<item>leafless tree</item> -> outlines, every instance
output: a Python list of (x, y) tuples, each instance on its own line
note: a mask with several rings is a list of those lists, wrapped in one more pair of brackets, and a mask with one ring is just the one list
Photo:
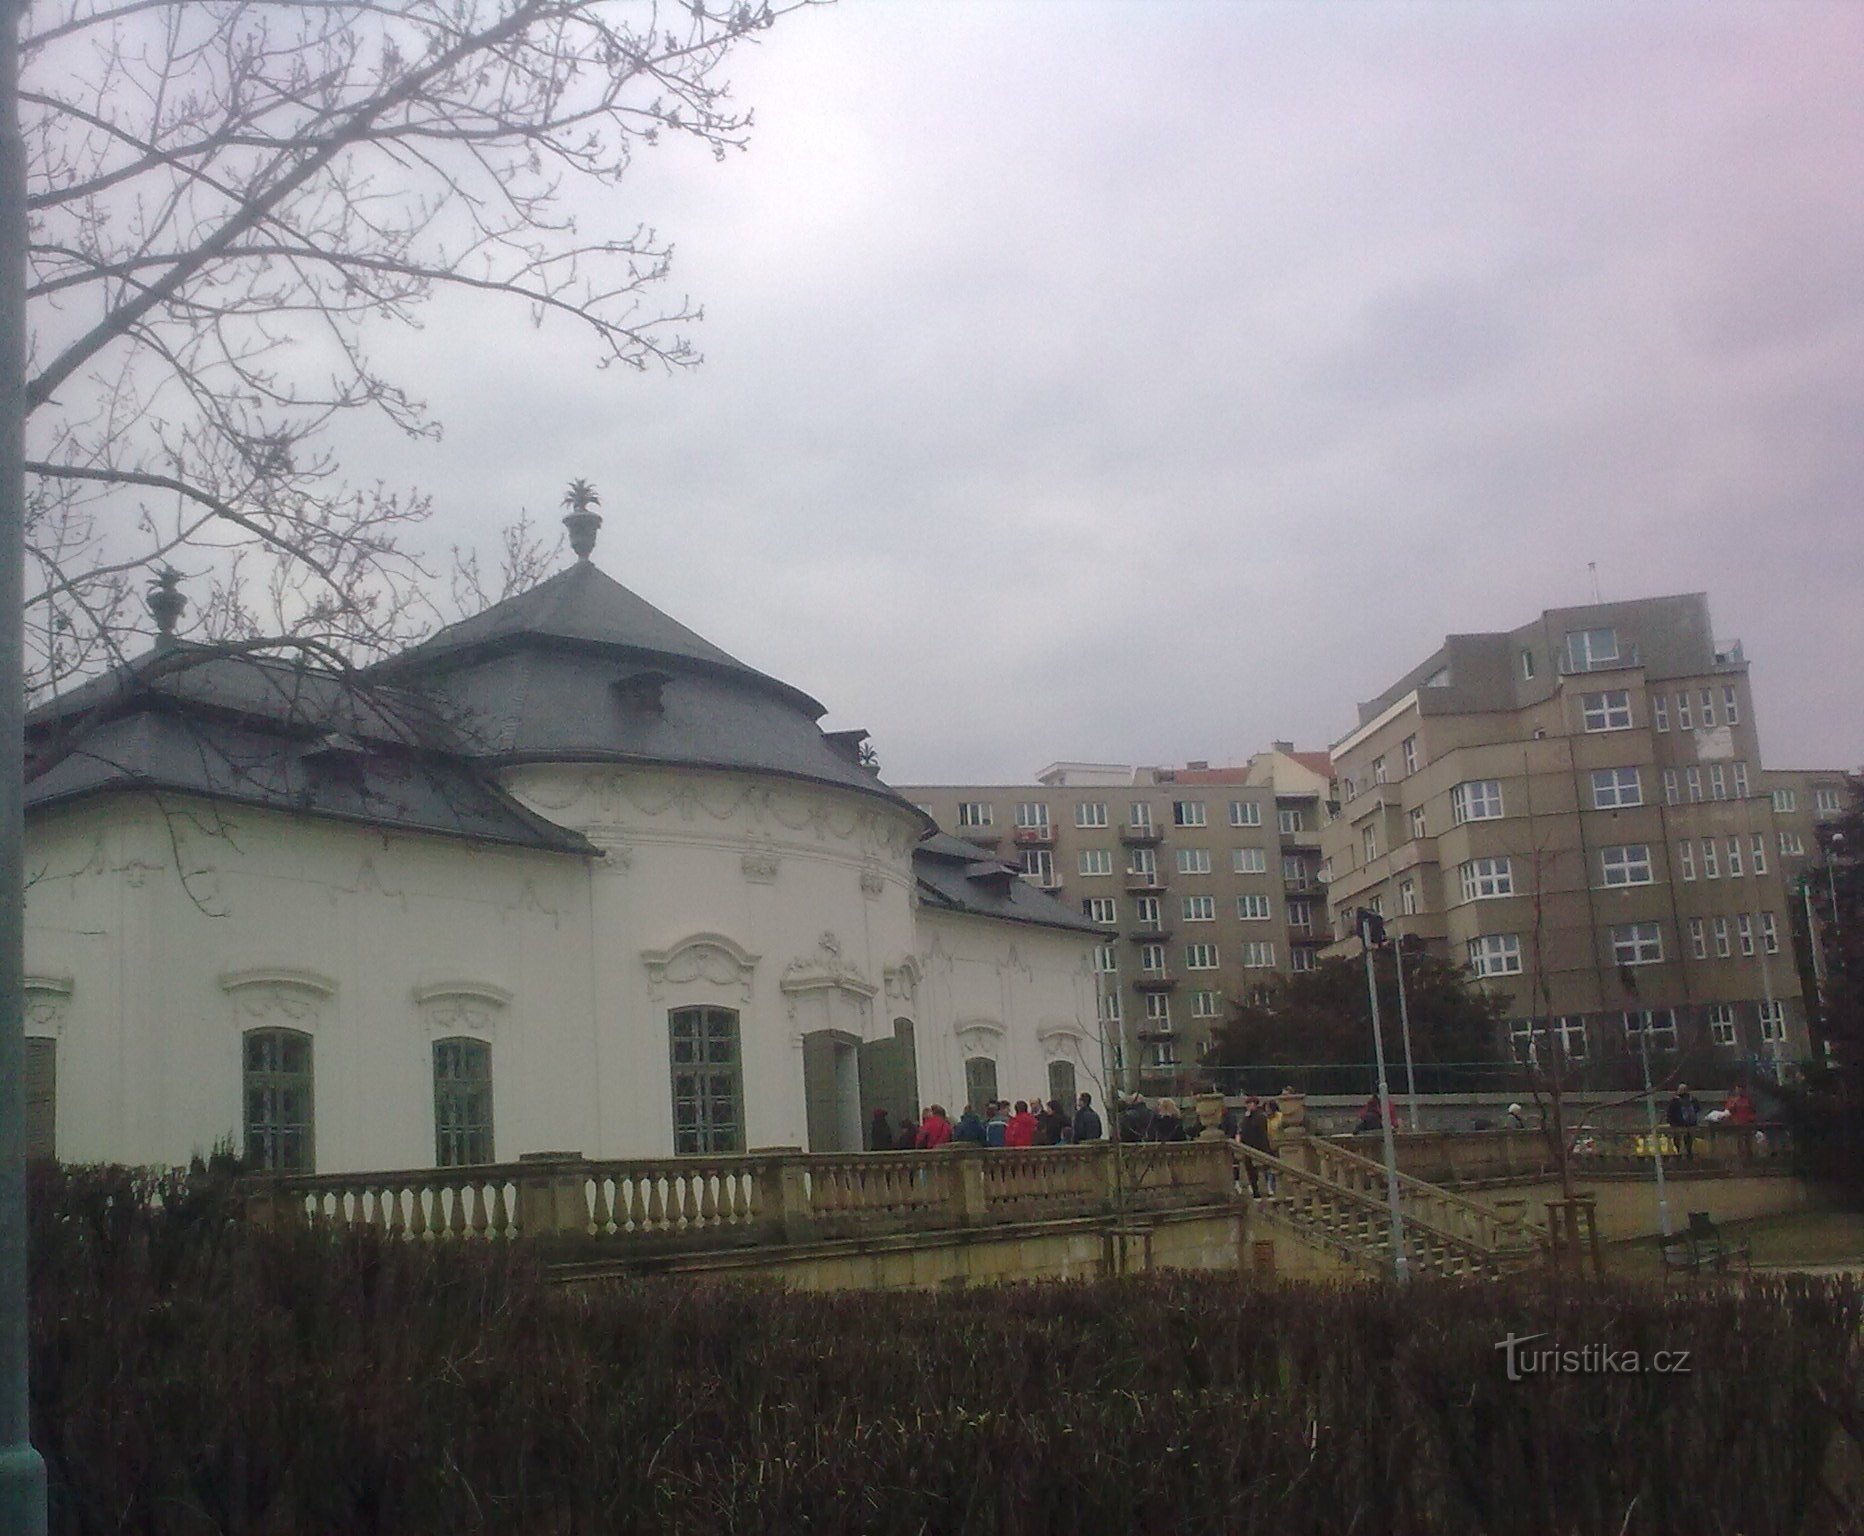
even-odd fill
[[(407, 641), (437, 617), (436, 587), (409, 537), (432, 510), (422, 495), (346, 480), (332, 454), (331, 428), (348, 413), (372, 412), (413, 437), (435, 437), (439, 427), (409, 388), (376, 365), (370, 345), (383, 327), (418, 325), (423, 302), (448, 289), (509, 300), (536, 323), (557, 319), (581, 331), (598, 365), (682, 367), (696, 359), (683, 327), (699, 313), (685, 298), (662, 302), (672, 249), (650, 226), (584, 227), (621, 206), (613, 190), (642, 150), (667, 140), (694, 140), (719, 157), (744, 145), (751, 118), (732, 104), (720, 71), (733, 50), (799, 4), (562, 0), (37, 0), (19, 44), (19, 114), (26, 155), (28, 354), (25, 376), (28, 686), (38, 693), (120, 658), (148, 623), (138, 589), (157, 567), (178, 565), (195, 581), (188, 627), (196, 639), (300, 643), (359, 663)], [(466, 552), (455, 558), (452, 591), (468, 605), (535, 577), (544, 547), (526, 524), (508, 535), (496, 581)]]

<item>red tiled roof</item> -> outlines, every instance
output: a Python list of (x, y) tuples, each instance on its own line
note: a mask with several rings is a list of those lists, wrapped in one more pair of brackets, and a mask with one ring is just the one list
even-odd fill
[(1287, 755), (1307, 769), (1324, 777), (1331, 777), (1331, 762), (1329, 754), (1325, 752), (1292, 752)]

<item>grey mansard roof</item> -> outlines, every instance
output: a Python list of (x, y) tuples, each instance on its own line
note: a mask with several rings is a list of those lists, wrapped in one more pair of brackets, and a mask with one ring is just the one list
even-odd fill
[(936, 833), (925, 838), (914, 852), (913, 865), (921, 901), (927, 906), (979, 916), (1106, 936), (1108, 930), (1024, 880), (1014, 867), (1003, 863), (981, 848), (946, 834)]

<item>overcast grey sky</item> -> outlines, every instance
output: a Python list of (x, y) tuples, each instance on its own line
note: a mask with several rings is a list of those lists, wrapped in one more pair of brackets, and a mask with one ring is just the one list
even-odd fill
[(1747, 642), (1767, 759), (1780, 767), (1864, 762), (1864, 3), (1061, 4), (868, 1), (788, 17), (730, 72), (759, 121), (750, 152), (719, 165), (686, 149), (645, 159), (623, 201), (678, 242), (676, 283), (706, 305), (702, 368), (680, 376), (595, 374), (580, 337), (444, 307), (393, 347), (448, 429), (439, 448), (391, 443), (362, 472), (431, 489), (443, 508), (435, 542), (484, 540), (523, 505), (549, 516), (572, 475), (596, 482), (608, 520), (596, 558), (613, 575), (743, 659), (823, 698), (831, 725), (868, 727), (893, 782), (1020, 780), (1053, 758), (1234, 761), (1279, 736), (1322, 747), (1447, 631), (1504, 628), (1590, 596), (1589, 561), (1607, 598), (1707, 590), (1720, 636)]

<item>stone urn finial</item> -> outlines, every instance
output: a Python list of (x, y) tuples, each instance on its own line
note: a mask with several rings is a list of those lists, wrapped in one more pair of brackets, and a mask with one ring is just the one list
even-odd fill
[(603, 518), (592, 509), (600, 504), (600, 497), (589, 482), (580, 478), (571, 480), (562, 504), (570, 509), (562, 521), (568, 533), (572, 550), (582, 562), (590, 559)]
[(154, 619), (160, 636), (172, 640), (178, 622), (187, 604), (187, 598), (178, 590), (181, 574), (171, 566), (165, 566), (150, 580), (147, 606)]

